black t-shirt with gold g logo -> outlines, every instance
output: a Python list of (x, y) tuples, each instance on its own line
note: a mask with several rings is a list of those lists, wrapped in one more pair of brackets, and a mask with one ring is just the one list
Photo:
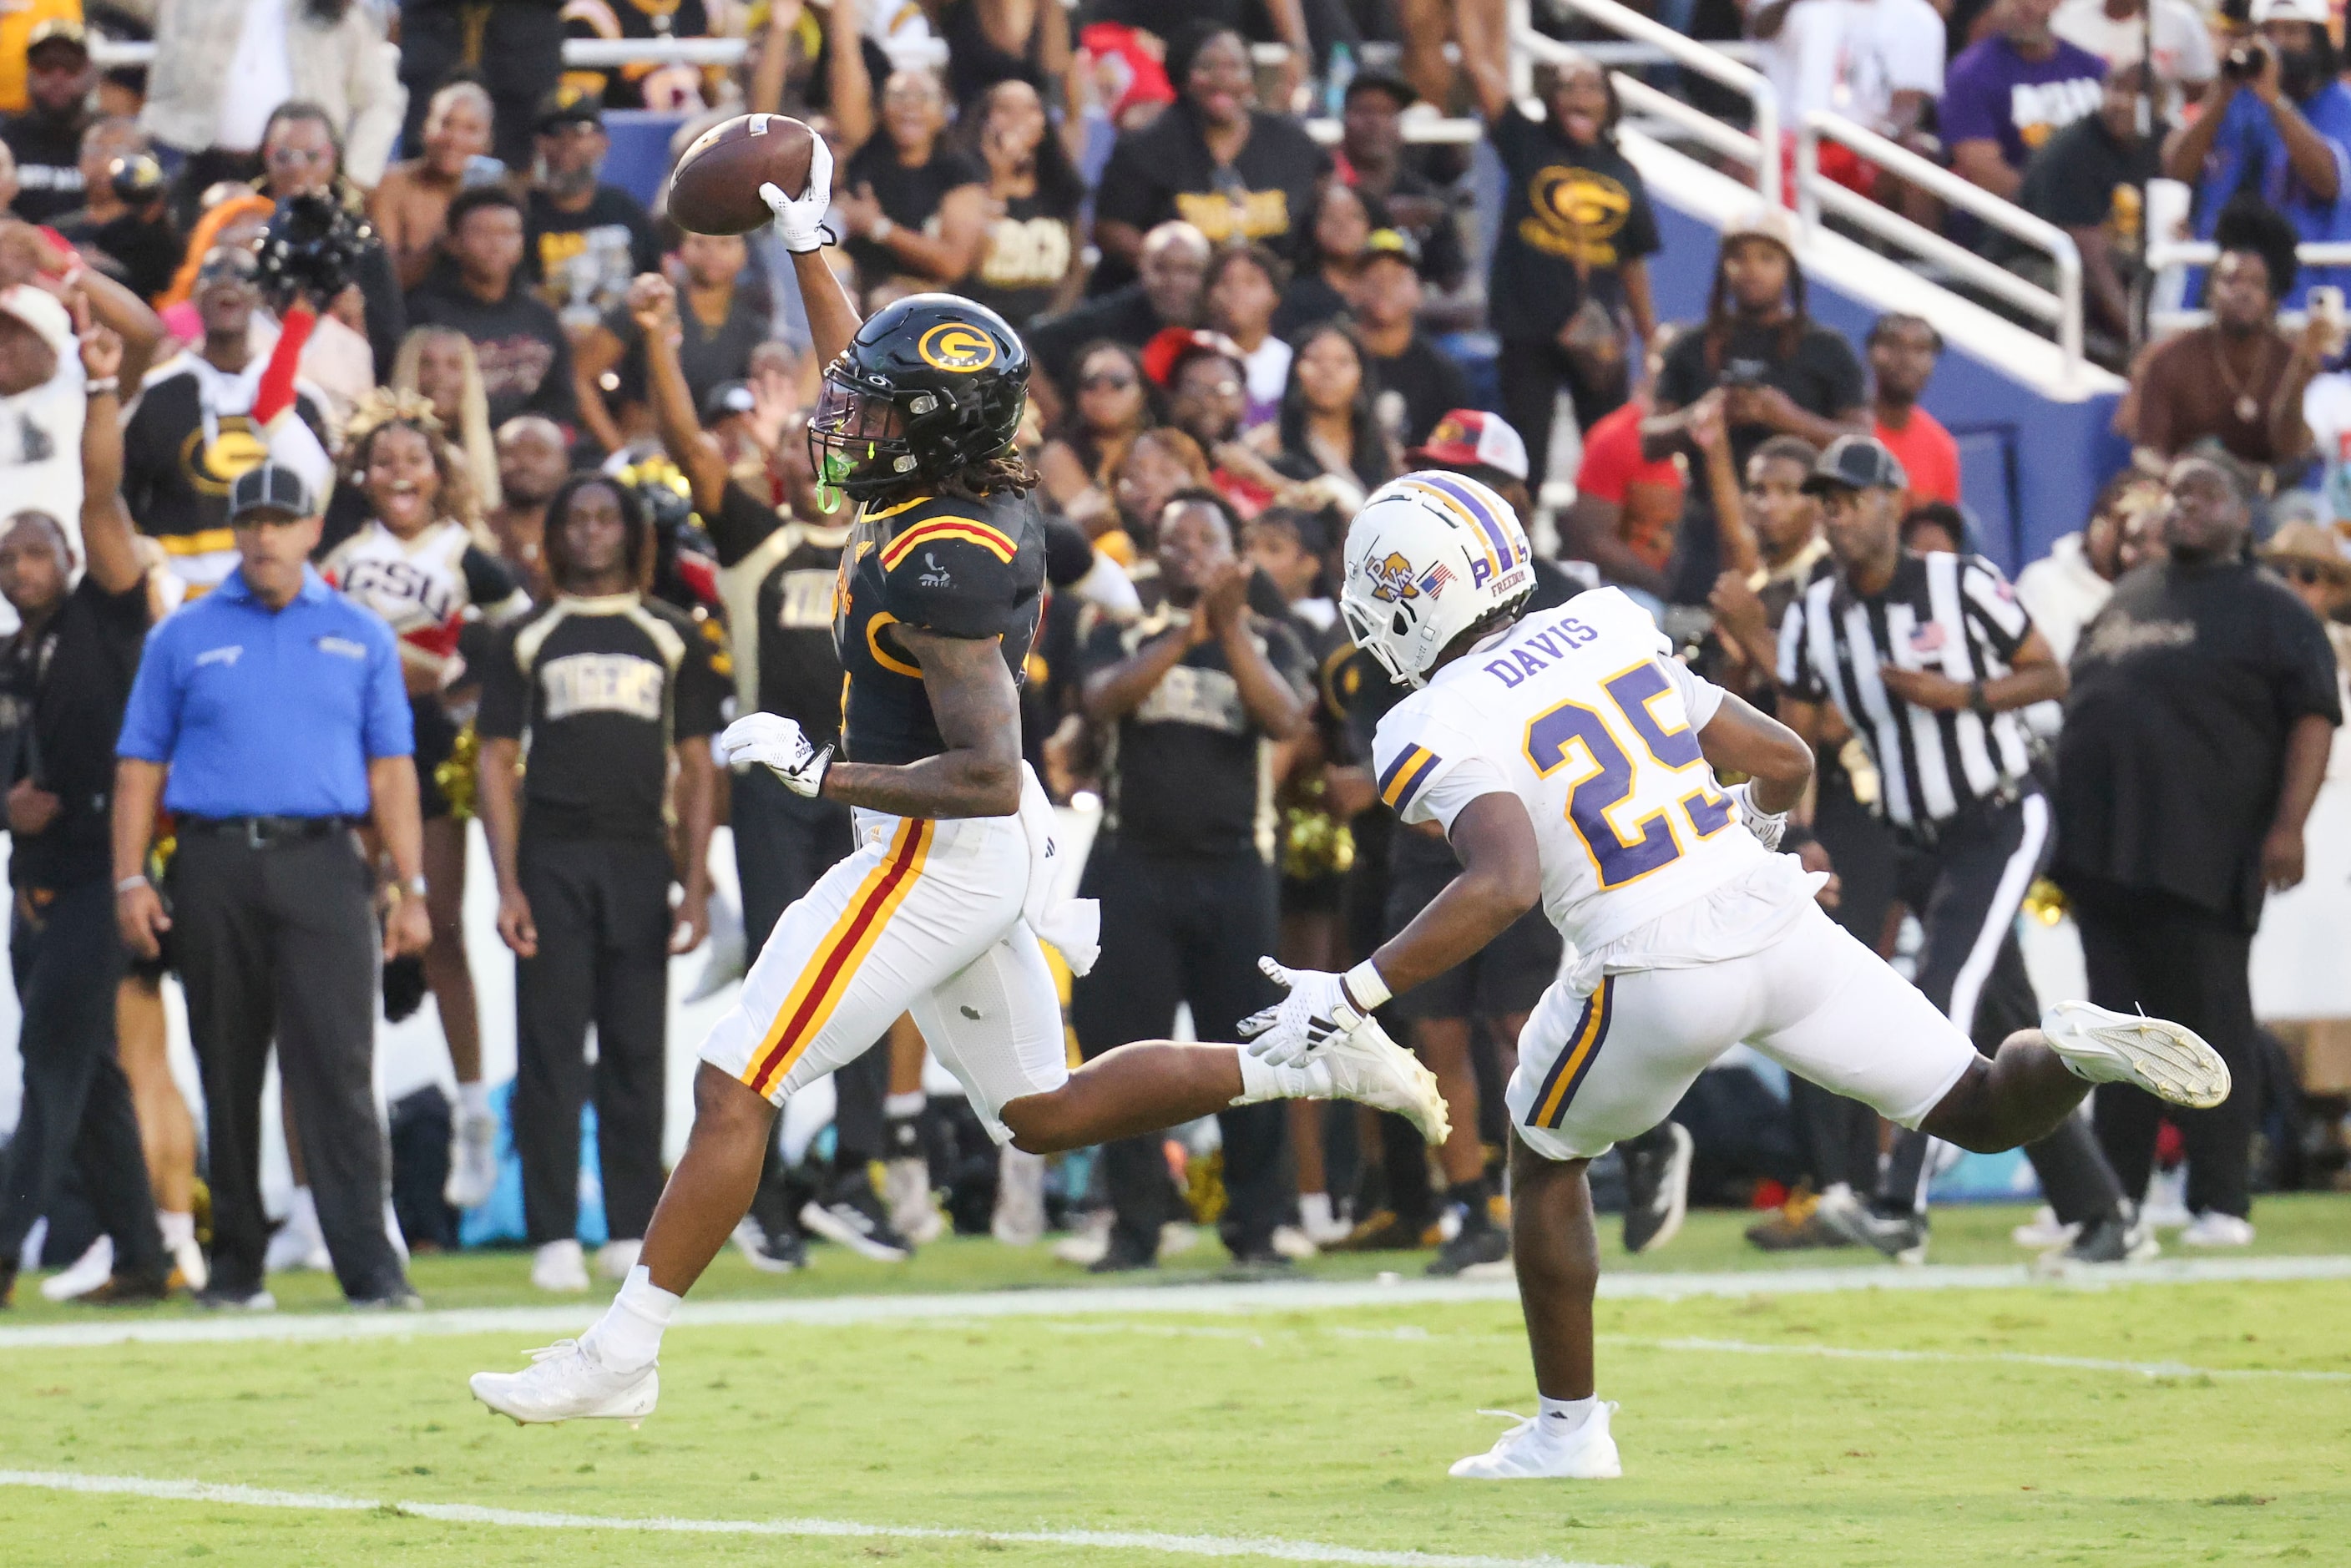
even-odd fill
[(1217, 165), (1190, 106), (1178, 102), (1144, 128), (1120, 135), (1096, 189), (1096, 220), (1123, 221), (1145, 232), (1161, 223), (1179, 219), (1192, 223), (1216, 246), (1259, 241), (1288, 256), (1300, 255), (1315, 186), (1331, 167), (1330, 156), (1296, 120), (1260, 110), (1251, 110), (1249, 137), (1229, 165)]
[(1579, 251), (1594, 295), (1612, 306), (1623, 297), (1618, 269), (1624, 263), (1655, 254), (1661, 246), (1647, 193), (1639, 174), (1611, 145), (1571, 142), (1547, 120), (1536, 121), (1511, 109), (1490, 125), (1489, 138), (1509, 175), (1510, 186), (1493, 259), (1489, 292), (1491, 329), (1504, 340), (1551, 339), (1580, 306)]

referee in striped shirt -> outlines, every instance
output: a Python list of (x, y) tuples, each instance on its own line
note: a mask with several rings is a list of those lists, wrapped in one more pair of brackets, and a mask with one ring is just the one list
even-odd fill
[[(2020, 708), (2064, 695), (2067, 675), (1996, 568), (1980, 558), (1904, 551), (1899, 531), (1907, 476), (1878, 440), (1848, 434), (1823, 451), (1803, 489), (1819, 497), (1835, 571), (1814, 580), (1791, 608), (1781, 627), (1778, 679), (1785, 693), (1780, 716), (1815, 743), (1839, 720), (1866, 745), (1882, 779), (1881, 806), (1902, 847), (1899, 889), (1925, 929), (1915, 982), (1989, 1056), (2010, 1031), (2034, 1027), (2039, 1011), (2013, 927), (2025, 894), (2050, 854), (2051, 810), (2033, 778)], [(2081, 1225), (2071, 1254), (2084, 1261), (2119, 1261), (2128, 1251), (2128, 1217), (2119, 1187), (2084, 1123), (2074, 1118), (2026, 1151), (2061, 1221)], [(1931, 1140), (1922, 1133), (1900, 1133), (1876, 1200), (1822, 1204), (1822, 1217), (1852, 1239), (1908, 1261), (1923, 1260), (1928, 1229), (1925, 1208)]]

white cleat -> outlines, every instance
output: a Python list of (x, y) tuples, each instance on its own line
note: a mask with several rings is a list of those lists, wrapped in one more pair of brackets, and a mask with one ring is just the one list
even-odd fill
[(2052, 1005), (2042, 1016), (2041, 1028), (2050, 1045), (2074, 1075), (2091, 1082), (2116, 1082), (2135, 1084), (2172, 1103), (2200, 1109), (2214, 1107), (2226, 1099), (2232, 1086), (2229, 1069), (2220, 1055), (2192, 1030), (2171, 1021), (2117, 1012), (2081, 1001), (2064, 1001)]
[(1351, 1030), (1333, 1034), (1309, 1061), (1328, 1071), (1332, 1095), (1402, 1114), (1413, 1123), (1431, 1146), (1442, 1145), (1450, 1134), (1449, 1113), (1434, 1074), (1414, 1056), (1398, 1047), (1374, 1019), (1366, 1019)]
[[(1552, 1435), (1541, 1429), (1560, 1424), (1541, 1417), (1520, 1418), (1485, 1453), (1462, 1458), (1450, 1467), (1448, 1474), (1456, 1479), (1619, 1479), (1623, 1475), (1618, 1451), (1609, 1430), (1610, 1417), (1618, 1407), (1614, 1402), (1603, 1402), (1585, 1420), (1566, 1434)], [(1513, 1414), (1483, 1411), (1479, 1414)]]
[(654, 1410), (660, 1394), (656, 1361), (632, 1372), (608, 1368), (576, 1340), (566, 1339), (532, 1353), (533, 1365), (518, 1373), (477, 1373), (469, 1377), (469, 1389), (487, 1407), (521, 1424), (546, 1424), (575, 1419), (621, 1419), (636, 1425)]
[(582, 1249), (577, 1239), (563, 1239), (542, 1244), (534, 1254), (529, 1281), (537, 1290), (559, 1292), (579, 1292), (587, 1291), (590, 1284)]

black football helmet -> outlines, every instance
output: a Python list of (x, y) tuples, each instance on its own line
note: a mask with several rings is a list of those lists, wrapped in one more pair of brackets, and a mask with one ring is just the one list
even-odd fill
[(971, 464), (995, 457), (1011, 445), (1023, 415), (1031, 361), (1019, 338), (998, 314), (973, 301), (945, 293), (923, 293), (898, 299), (866, 320), (840, 356), (827, 369), (818, 408), (808, 427), (810, 458), (820, 481), (861, 502), (935, 484)]

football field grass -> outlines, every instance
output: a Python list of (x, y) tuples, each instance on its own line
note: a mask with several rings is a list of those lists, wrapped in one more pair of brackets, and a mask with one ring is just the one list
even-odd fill
[[(694, 1301), (725, 1302), (737, 1322), (682, 1323), (664, 1346), (662, 1407), (644, 1425), (517, 1429), (469, 1400), (467, 1372), (516, 1365), (549, 1332), (435, 1315), (407, 1321), (329, 1312), (315, 1281), (290, 1281), (280, 1318), (229, 1320), (239, 1333), (362, 1332), (367, 1337), (58, 1343), (57, 1325), (111, 1325), (164, 1336), (213, 1330), (182, 1308), (125, 1317), (37, 1306), (0, 1318), (0, 1563), (29, 1565), (222, 1561), (237, 1564), (619, 1563), (1176, 1564), (1207, 1556), (1408, 1566), (1423, 1559), (1643, 1564), (2351, 1562), (2351, 1279), (1865, 1290), (1867, 1281), (1972, 1284), (1983, 1278), (1874, 1268), (1844, 1251), (1794, 1261), (1852, 1270), (1837, 1290), (1743, 1250), (1737, 1215), (1695, 1215), (1682, 1239), (1618, 1277), (1705, 1270), (1707, 1295), (1602, 1301), (1601, 1394), (1620, 1403), (1621, 1482), (1452, 1482), (1445, 1465), (1484, 1446), (1533, 1398), (1514, 1303), (1493, 1291), (1382, 1301), (1377, 1270), (1417, 1275), (1415, 1255), (1319, 1260), (1302, 1272), (1329, 1285), (1306, 1305), (1274, 1285), (1028, 1300), (1008, 1291), (1084, 1281), (1031, 1250), (956, 1241), (892, 1270), (824, 1250), (810, 1273), (778, 1281), (724, 1258)], [(420, 1260), (416, 1278), (433, 1308), (540, 1307), (520, 1254)], [(2262, 1254), (2351, 1254), (2351, 1199), (2264, 1199)], [(2020, 1209), (1938, 1214), (1939, 1262), (2014, 1263), (2004, 1232)], [(1175, 1279), (1211, 1275), (1207, 1242)], [(823, 1309), (824, 1322), (749, 1321)]]

